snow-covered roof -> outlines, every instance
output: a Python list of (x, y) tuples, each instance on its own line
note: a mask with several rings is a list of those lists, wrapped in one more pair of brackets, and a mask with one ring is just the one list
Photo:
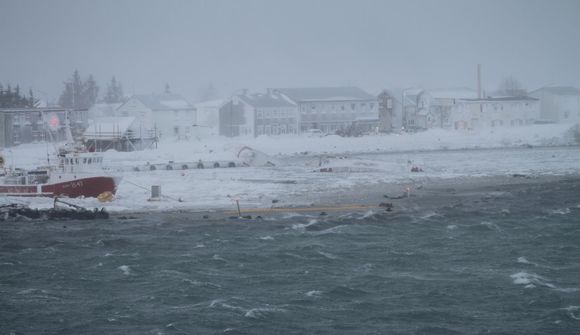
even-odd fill
[(264, 94), (256, 93), (258, 94), (253, 94), (239, 95), (239, 98), (248, 104), (254, 107), (259, 108), (289, 107), (293, 107), (296, 105), (289, 101), (279, 94)]
[(83, 134), (84, 139), (115, 139), (123, 136), (129, 129), (131, 125), (135, 120), (135, 117), (104, 117), (95, 119), (93, 123), (87, 128)]
[(194, 104), (195, 108), (199, 109), (210, 108), (220, 108), (225, 102), (225, 100), (221, 99), (218, 99), (214, 100), (210, 100)]
[(580, 95), (580, 90), (574, 87), (568, 86), (554, 86), (552, 87), (543, 87), (538, 89), (531, 92), (532, 94), (534, 93), (543, 91), (551, 94), (558, 95)]
[(89, 112), (94, 112), (103, 114), (104, 113), (114, 111), (118, 109), (122, 104), (123, 103), (97, 103), (95, 104), (89, 108)]
[(467, 88), (457, 88), (455, 89), (440, 89), (428, 90), (427, 92), (432, 98), (439, 99), (473, 99), (477, 98), (477, 91)]
[(135, 95), (133, 98), (137, 99), (146, 106), (152, 110), (165, 110), (194, 109), (194, 107), (188, 102), (179, 94), (150, 94), (148, 95)]
[(274, 90), (279, 92), (298, 102), (315, 101), (338, 101), (361, 100), (372, 100), (376, 98), (374, 96), (357, 87), (318, 87), (314, 88), (276, 88)]
[(517, 101), (538, 101), (539, 99), (527, 96), (518, 97), (514, 96), (503, 96), (499, 97), (488, 97), (480, 99), (475, 98), (473, 99), (459, 99), (464, 101), (481, 102), (496, 102)]

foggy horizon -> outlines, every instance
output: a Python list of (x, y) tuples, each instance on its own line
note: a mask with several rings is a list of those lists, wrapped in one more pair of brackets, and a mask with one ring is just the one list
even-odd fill
[(374, 93), (383, 88), (421, 87), (436, 88), (476, 87), (476, 66), (481, 63), (483, 89), (489, 92), (497, 89), (503, 78), (512, 76), (529, 89), (550, 85), (580, 86), (580, 24), (577, 19), (580, 3), (576, 1), (375, 1), (235, 1), (98, 1), (0, 1), (0, 29), (5, 32), (0, 50), (0, 84), (19, 85), (26, 93), (30, 87), (39, 98), (57, 101), (64, 84), (76, 68), (83, 78), (93, 75), (102, 93), (113, 75), (123, 84), (126, 95), (163, 92), (165, 84), (194, 103), (202, 87), (212, 84), (222, 98), (241, 88), (260, 91), (273, 87), (357, 86)]

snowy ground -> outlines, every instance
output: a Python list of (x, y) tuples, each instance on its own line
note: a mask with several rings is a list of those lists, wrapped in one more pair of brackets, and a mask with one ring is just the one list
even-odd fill
[[(160, 142), (158, 149), (127, 153), (109, 151), (104, 154), (109, 174), (124, 176), (114, 202), (102, 204), (95, 199), (75, 199), (71, 201), (86, 207), (104, 207), (113, 212), (138, 212), (172, 210), (196, 210), (234, 208), (236, 198), (244, 208), (253, 207), (267, 208), (273, 206), (302, 206), (331, 200), (333, 195), (347, 195), (352, 191), (388, 184), (397, 185), (419, 180), (448, 179), (452, 182), (460, 182), (462, 177), (497, 176), (521, 174), (534, 176), (580, 174), (580, 146), (568, 146), (574, 142), (569, 125), (544, 125), (521, 128), (505, 129), (482, 133), (461, 133), (438, 130), (415, 134), (367, 136), (358, 138), (342, 138), (337, 136), (315, 137), (269, 137), (233, 139), (192, 140), (188, 142)], [(173, 162), (222, 161), (238, 161), (237, 153), (245, 145), (271, 155), (278, 166), (180, 170), (131, 171), (132, 166)], [(47, 144), (29, 144), (2, 151), (5, 158), (16, 166), (27, 168), (46, 164)], [(5, 198), (0, 199), (0, 203), (18, 202), (41, 208), (52, 207), (51, 199)], [(148, 201), (151, 185), (161, 185), (165, 198), (160, 201)], [(416, 173), (409, 172), (412, 165), (420, 166), (424, 172)], [(332, 168), (333, 172), (314, 172), (321, 168)], [(353, 202), (358, 197), (352, 194)]]

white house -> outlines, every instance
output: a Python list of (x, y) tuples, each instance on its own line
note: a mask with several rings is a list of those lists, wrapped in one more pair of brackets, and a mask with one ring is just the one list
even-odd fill
[(408, 88), (401, 91), (402, 111), (402, 127), (406, 130), (417, 130), (426, 128), (426, 116), (418, 113), (419, 101), (420, 94), (424, 91), (420, 88)]
[(489, 97), (480, 99), (457, 99), (451, 108), (448, 120), (454, 130), (474, 130), (484, 128), (511, 127), (517, 127), (535, 123), (539, 118), (540, 112), (538, 99), (530, 97)]
[(89, 119), (94, 119), (104, 117), (112, 117), (116, 116), (116, 112), (118, 108), (123, 104), (121, 103), (97, 103), (93, 105), (88, 109), (88, 115)]
[(456, 89), (448, 89), (424, 90), (417, 95), (417, 116), (418, 122), (416, 123), (417, 127), (422, 127), (426, 129), (431, 128), (440, 128), (449, 129), (453, 127), (450, 121), (450, 114), (453, 107), (459, 99), (470, 99), (477, 98), (477, 94), (475, 91), (468, 88), (460, 88)]
[(219, 109), (227, 102), (221, 98), (216, 100), (213, 100), (201, 102), (194, 105), (195, 110), (194, 127), (192, 131), (194, 137), (200, 137), (217, 136), (219, 133)]
[(294, 134), (299, 133), (299, 118), (297, 105), (280, 94), (270, 91), (265, 94), (258, 93), (252, 94), (247, 93), (236, 95), (222, 106), (219, 111), (220, 129), (220, 135), (231, 137), (248, 135), (255, 137), (262, 135), (271, 135)]
[(136, 118), (140, 124), (140, 128), (155, 132), (159, 138), (165, 138), (186, 139), (190, 137), (192, 127), (195, 122), (195, 108), (181, 96), (177, 94), (151, 94), (149, 95), (135, 95), (117, 109), (116, 116), (128, 117), (132, 116)]
[(298, 107), (299, 112), (300, 132), (310, 129), (318, 129), (328, 133), (333, 133), (338, 130), (353, 126), (363, 131), (375, 129), (379, 124), (378, 101), (376, 97), (356, 87), (320, 87), (316, 88), (280, 88), (270, 89), (270, 91), (280, 94)]
[(541, 121), (547, 122), (568, 123), (580, 122), (580, 90), (574, 87), (562, 86), (557, 87), (545, 87), (532, 91), (529, 95), (540, 100), (540, 115)]

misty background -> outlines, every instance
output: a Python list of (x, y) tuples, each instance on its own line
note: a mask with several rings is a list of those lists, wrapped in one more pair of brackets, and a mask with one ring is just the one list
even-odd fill
[(76, 68), (83, 77), (92, 74), (101, 88), (114, 76), (121, 82), (127, 95), (163, 92), (165, 85), (194, 102), (200, 100), (200, 93), (211, 84), (220, 96), (226, 96), (240, 88), (259, 90), (269, 87), (357, 86), (375, 92), (382, 88), (419, 86), (431, 88), (476, 87), (476, 64), (482, 64), (482, 81), (484, 90), (495, 90), (503, 78), (513, 76), (528, 90), (552, 84), (580, 86), (580, 1), (456, 1), (452, 0), (422, 1), (250, 0), (240, 1), (108, 1), (36, 0), (12, 1), (0, 0), (0, 81), (5, 84), (18, 84), (26, 91), (31, 88), (39, 98), (55, 102), (63, 89), (63, 84)]

